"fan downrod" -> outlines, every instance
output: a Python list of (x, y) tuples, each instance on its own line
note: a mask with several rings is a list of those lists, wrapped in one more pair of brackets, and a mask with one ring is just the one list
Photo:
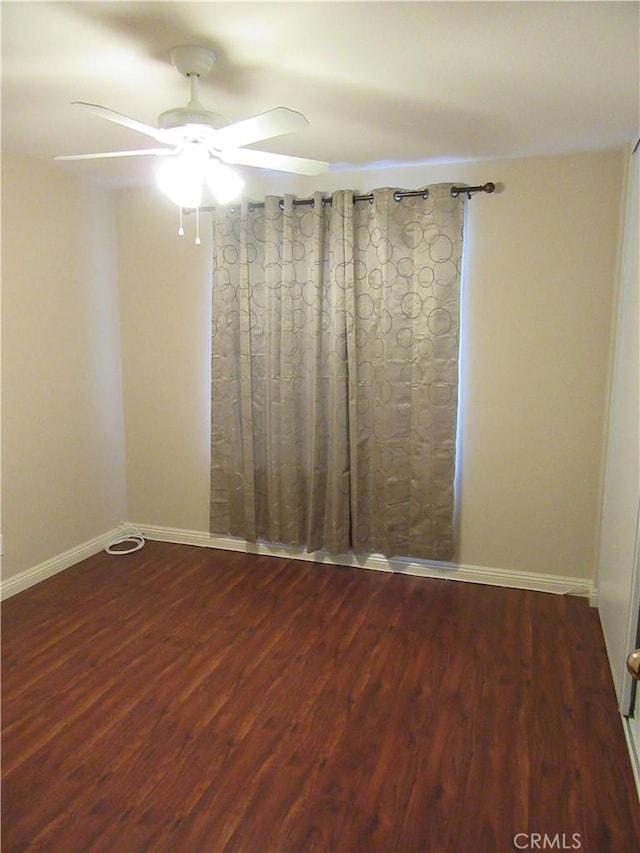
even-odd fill
[(215, 62), (216, 57), (213, 51), (205, 47), (196, 45), (182, 45), (171, 48), (169, 53), (172, 63), (179, 73), (186, 77), (194, 76), (201, 77), (207, 76), (211, 71)]

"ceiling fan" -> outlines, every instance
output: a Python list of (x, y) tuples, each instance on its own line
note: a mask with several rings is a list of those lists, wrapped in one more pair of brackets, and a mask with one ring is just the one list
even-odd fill
[(215, 54), (205, 46), (183, 45), (171, 48), (170, 57), (174, 67), (190, 81), (190, 99), (186, 106), (169, 109), (158, 116), (158, 127), (153, 127), (103, 106), (77, 101), (72, 103), (85, 107), (102, 118), (149, 136), (166, 147), (61, 156), (55, 160), (81, 160), (152, 155), (169, 157), (158, 170), (157, 179), (160, 187), (179, 207), (196, 208), (201, 204), (203, 186), (207, 183), (217, 201), (223, 204), (236, 198), (242, 188), (242, 179), (228, 166), (242, 165), (311, 176), (319, 175), (329, 167), (327, 162), (244, 148), (250, 144), (303, 129), (309, 123), (302, 113), (283, 107), (278, 107), (244, 120), (232, 123), (220, 115), (205, 109), (198, 99), (198, 79), (210, 73), (215, 61)]

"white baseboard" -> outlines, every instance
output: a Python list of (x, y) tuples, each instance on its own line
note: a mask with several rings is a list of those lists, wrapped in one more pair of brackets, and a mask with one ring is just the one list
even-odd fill
[[(560, 594), (571, 594), (589, 598), (593, 604), (595, 597), (594, 585), (586, 579), (461, 564), (403, 558), (388, 559), (380, 554), (358, 556), (352, 553), (332, 555), (322, 551), (310, 553), (292, 547), (250, 542), (237, 538), (212, 535), (204, 532), (135, 523), (135, 527), (146, 539), (301, 560), (316, 563), (345, 566), (424, 577), (443, 579)], [(122, 535), (123, 529), (130, 529), (130, 524), (123, 525), (73, 548), (42, 563), (0, 582), (0, 598), (5, 599), (20, 592), (102, 550)]]
[(16, 594), (46, 579), (99, 552), (122, 535), (122, 528), (117, 528), (81, 544), (20, 573), (0, 582), (0, 598), (3, 600)]
[(230, 537), (212, 535), (208, 533), (136, 523), (135, 527), (141, 531), (146, 538), (153, 540), (295, 559), (311, 562), (354, 567), (426, 577), (561, 594), (570, 594), (593, 599), (593, 583), (582, 578), (555, 576), (545, 574), (450, 563), (403, 558), (389, 559), (381, 555), (358, 556), (351, 553), (335, 556), (322, 551), (310, 553), (292, 547), (250, 542)]

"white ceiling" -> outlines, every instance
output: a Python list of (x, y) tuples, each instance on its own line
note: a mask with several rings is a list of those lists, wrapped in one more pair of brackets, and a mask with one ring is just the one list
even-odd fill
[[(330, 161), (332, 169), (520, 156), (602, 148), (631, 143), (639, 129), (639, 2), (300, 2), (2, 2), (2, 146), (48, 161), (56, 155), (147, 147), (153, 140), (70, 105), (74, 99), (101, 104), (153, 125), (159, 112), (188, 101), (188, 83), (171, 65), (167, 51), (176, 44), (197, 43), (213, 48), (218, 59), (211, 75), (200, 83), (200, 99), (207, 108), (238, 120), (282, 104), (304, 113), (311, 123), (307, 130), (253, 147)], [(57, 164), (77, 174), (115, 185), (147, 182), (158, 162), (153, 157)]]

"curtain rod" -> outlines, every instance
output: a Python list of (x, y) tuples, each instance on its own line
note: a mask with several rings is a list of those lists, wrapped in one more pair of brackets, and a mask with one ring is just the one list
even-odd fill
[[(474, 193), (482, 192), (491, 194), (495, 191), (495, 185), (492, 181), (484, 184), (476, 186), (452, 186), (450, 192), (451, 196), (455, 198), (462, 194), (467, 195), (469, 200)], [(429, 194), (428, 189), (422, 190), (410, 191), (396, 191), (394, 194), (394, 199), (399, 202), (402, 198), (413, 197), (420, 197), (427, 198)], [(372, 204), (375, 196), (371, 193), (366, 195), (354, 195), (353, 202), (368, 201)], [(293, 204), (295, 206), (314, 205), (314, 198), (307, 198), (303, 199), (294, 199)], [(264, 208), (264, 202), (249, 202), (249, 210)], [(216, 206), (203, 206), (198, 208), (199, 211), (216, 211)], [(322, 200), (323, 205), (331, 204), (331, 197), (324, 197)], [(183, 210), (187, 214), (195, 212), (195, 208), (192, 208)], [(280, 204), (281, 210), (284, 205), (284, 200), (280, 199)]]

